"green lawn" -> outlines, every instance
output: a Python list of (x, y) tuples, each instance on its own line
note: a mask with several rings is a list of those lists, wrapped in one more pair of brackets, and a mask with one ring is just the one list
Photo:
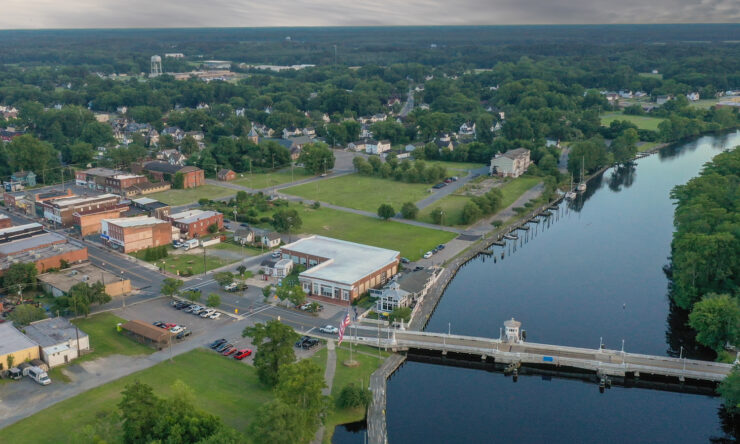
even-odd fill
[(715, 98), (711, 99), (701, 99), (697, 101), (690, 102), (690, 106), (700, 108), (709, 108), (716, 105), (719, 101), (719, 99)]
[(601, 117), (601, 124), (604, 126), (609, 126), (612, 121), (617, 120), (622, 120), (630, 122), (636, 125), (639, 129), (657, 131), (659, 124), (665, 119), (652, 117), (631, 115), (627, 115), (620, 113), (613, 112), (604, 114)]
[(147, 369), (85, 392), (55, 405), (4, 429), (2, 433), (2, 441), (10, 443), (74, 443), (79, 441), (76, 435), (85, 425), (95, 423), (100, 416), (115, 410), (124, 386), (136, 380), (152, 386), (159, 396), (170, 396), (172, 384), (177, 380), (181, 380), (193, 390), (199, 407), (221, 418), (226, 424), (244, 433), (257, 408), (273, 398), (271, 392), (258, 381), (255, 368), (233, 359), (227, 359), (209, 350), (197, 349), (174, 358), (174, 362), (166, 361)]
[(644, 152), (649, 150), (653, 148), (659, 144), (659, 142), (643, 142), (642, 144), (637, 147), (638, 152)]
[(501, 209), (505, 209), (511, 205), (524, 193), (542, 181), (543, 178), (526, 176), (523, 176), (512, 180), (505, 184), (500, 188), (503, 194), (503, 200), (501, 205)]
[(119, 333), (116, 328), (118, 323), (126, 323), (127, 321), (110, 313), (102, 313), (85, 318), (75, 319), (73, 323), (81, 330), (88, 334), (90, 342), (90, 346), (94, 351), (73, 362), (78, 363), (82, 360), (87, 361), (114, 354), (127, 355), (139, 355), (152, 353), (155, 350), (150, 347), (140, 344)]
[(431, 216), (431, 212), (438, 207), (442, 208), (445, 214), (443, 221), (444, 225), (453, 226), (463, 224), (462, 219), (462, 214), (465, 204), (470, 201), (469, 197), (454, 195), (449, 195), (430, 205), (419, 212), (418, 220), (429, 223), (433, 223)]
[(147, 197), (158, 200), (172, 206), (178, 206), (193, 203), (197, 203), (200, 198), (216, 199), (236, 194), (236, 191), (231, 189), (213, 185), (206, 184), (199, 187), (180, 190), (170, 190), (147, 195)]
[(455, 237), (455, 233), (414, 226), (397, 222), (383, 220), (326, 208), (314, 210), (306, 206), (292, 205), (291, 207), (297, 209), (303, 222), (299, 232), (309, 234), (316, 234), (400, 251), (402, 256), (415, 260), (419, 259), (422, 254), (440, 244), (445, 243)]
[(389, 203), (398, 211), (404, 202), (416, 202), (428, 196), (430, 185), (426, 184), (413, 184), (386, 179), (352, 174), (283, 189), (283, 193), (299, 196), (309, 200), (317, 200), (340, 206), (362, 210), (376, 212), (379, 206), (384, 203)]
[(237, 179), (231, 182), (246, 187), (254, 189), (261, 189), (301, 180), (312, 176), (303, 168), (294, 168), (292, 177), (290, 169), (283, 171), (267, 173), (257, 173), (253, 174), (245, 173), (239, 173)]
[(643, 73), (638, 73), (638, 76), (648, 78), (652, 78), (661, 79), (663, 78), (663, 74), (658, 73), (654, 73), (650, 72), (651, 73), (645, 72)]
[(247, 246), (242, 247), (242, 246), (232, 242), (223, 242), (207, 247), (209, 249), (226, 250), (236, 252), (242, 254), (246, 256), (254, 256), (262, 253), (263, 251), (258, 248)]
[[(157, 265), (161, 267), (163, 260), (167, 271), (176, 275), (178, 270), (183, 271), (190, 269), (194, 275), (200, 274), (204, 272), (204, 261), (202, 253), (200, 254), (187, 254), (171, 255), (164, 259), (153, 262)], [(212, 270), (232, 263), (235, 261), (228, 261), (218, 257), (206, 255), (206, 264), (207, 270)]]

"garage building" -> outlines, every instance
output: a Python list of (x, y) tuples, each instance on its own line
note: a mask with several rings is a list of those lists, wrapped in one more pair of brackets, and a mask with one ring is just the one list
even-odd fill
[(8, 356), (13, 355), (13, 366), (35, 359), (40, 357), (38, 344), (26, 336), (14, 327), (11, 321), (0, 324), (0, 370), (8, 370)]
[(169, 330), (160, 328), (140, 320), (131, 320), (121, 326), (122, 330), (130, 337), (138, 342), (154, 346), (159, 349), (166, 347), (169, 343), (170, 339), (173, 335)]
[(61, 365), (66, 364), (76, 358), (90, 351), (89, 339), (88, 335), (64, 318), (59, 317), (41, 320), (34, 322), (24, 328), (26, 335), (40, 346), (41, 350), (41, 358), (52, 368)]

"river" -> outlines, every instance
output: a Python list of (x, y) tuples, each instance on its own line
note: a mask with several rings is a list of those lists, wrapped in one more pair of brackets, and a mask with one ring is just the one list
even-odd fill
[[(725, 148), (740, 145), (740, 133), (702, 137), (636, 161), (633, 167), (612, 168), (591, 181), (587, 191), (574, 202), (562, 204), (556, 216), (505, 247), (495, 249), (497, 259), (480, 257), (464, 265), (447, 289), (425, 330), (497, 338), (503, 321), (514, 316), (527, 332), (527, 341), (597, 348), (602, 340), (611, 349), (625, 348), (627, 352), (677, 356), (682, 345), (690, 358), (711, 359), (711, 354), (692, 342), (692, 334), (684, 327), (686, 314), (671, 309), (668, 297), (668, 281), (662, 269), (670, 253), (674, 207), (669, 195), (671, 189), (697, 175), (702, 165)], [(695, 443), (728, 436), (720, 413), (721, 401), (715, 397), (616, 386), (600, 395), (597, 385), (574, 380), (530, 376), (520, 377), (517, 383), (500, 373), (408, 361), (388, 382), (387, 417), (388, 437), (390, 443), (515, 442), (581, 443), (596, 442)], [(363, 430), (356, 433), (338, 426), (333, 443), (363, 443)]]

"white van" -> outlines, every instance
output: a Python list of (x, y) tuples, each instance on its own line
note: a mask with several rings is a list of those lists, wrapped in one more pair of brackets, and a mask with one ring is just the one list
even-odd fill
[(50, 385), (51, 381), (46, 372), (41, 369), (42, 368), (36, 367), (30, 367), (27, 372), (27, 376), (38, 383), (42, 385)]

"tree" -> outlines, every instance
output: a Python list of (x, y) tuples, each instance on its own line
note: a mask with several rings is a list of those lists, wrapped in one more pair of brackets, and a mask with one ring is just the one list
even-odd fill
[(162, 293), (170, 297), (174, 297), (174, 295), (178, 294), (181, 288), (185, 284), (182, 280), (171, 278), (165, 278), (162, 285), (161, 290)]
[(326, 386), (323, 375), (323, 370), (313, 361), (305, 359), (296, 363), (282, 366), (279, 371), (279, 381), (275, 389), (276, 398), (288, 405), (297, 406), (300, 412), (300, 424), (301, 437), (300, 442), (307, 442), (311, 440), (320, 424), (328, 406), (328, 398), (321, 393)]
[(272, 221), (272, 225), (278, 232), (285, 233), (289, 233), (294, 232), (302, 227), (302, 220), (296, 209), (280, 209), (273, 214)]
[(212, 307), (213, 308), (218, 307), (221, 303), (221, 297), (217, 294), (213, 293), (208, 296), (207, 301), (206, 303), (208, 307)]
[(304, 303), (306, 299), (306, 295), (301, 286), (299, 285), (283, 285), (278, 288), (276, 294), (280, 300), (288, 300), (296, 306), (298, 306)]
[(91, 144), (83, 142), (77, 142), (68, 146), (62, 152), (64, 160), (70, 164), (83, 166), (92, 161), (95, 154), (95, 150)]
[(212, 234), (213, 234), (219, 231), (219, 227), (217, 223), (211, 223), (207, 228), (208, 232)]
[(225, 271), (223, 272), (218, 272), (213, 275), (214, 280), (221, 286), (225, 286), (234, 282), (235, 275), (231, 272)]
[(7, 366), (8, 369), (13, 368), (15, 360), (15, 357), (12, 355), (14, 354), (8, 354), (6, 358)]
[(298, 406), (294, 405), (289, 405), (279, 400), (276, 400), (269, 403), (265, 404), (257, 410), (254, 420), (249, 426), (249, 435), (253, 438), (255, 443), (286, 444), (291, 444), (307, 442), (304, 438), (305, 432), (301, 429), (302, 419), (302, 414)]
[(195, 290), (188, 290), (184, 292), (183, 291), (182, 296), (185, 298), (193, 302), (199, 302), (201, 299), (202, 295), (201, 291)]
[(183, 189), (184, 187), (184, 182), (185, 178), (183, 173), (179, 172), (176, 172), (172, 179), (172, 188), (177, 189)]
[(320, 174), (325, 173), (334, 167), (335, 157), (331, 149), (325, 143), (309, 143), (304, 146), (298, 159), (298, 162), (303, 164), (306, 171), (312, 174)]
[(409, 322), (411, 315), (412, 310), (408, 307), (397, 307), (390, 313), (389, 318), (391, 322), (398, 321)]
[(725, 400), (724, 405), (729, 412), (735, 414), (740, 413), (740, 367), (736, 365), (730, 373), (720, 384), (717, 389), (717, 391)]
[(372, 398), (370, 390), (351, 383), (343, 387), (337, 399), (336, 403), (339, 408), (357, 408), (359, 407), (366, 408), (369, 404)]
[(412, 202), (407, 202), (402, 205), (401, 212), (403, 218), (412, 220), (416, 218), (418, 214), (419, 210), (417, 206)]
[(262, 293), (265, 299), (269, 298), (271, 294), (272, 290), (272, 286), (270, 285), (268, 285), (262, 289)]
[(118, 406), (122, 413), (122, 425), (124, 442), (133, 444), (144, 443), (148, 442), (157, 420), (156, 415), (159, 402), (159, 398), (154, 395), (153, 388), (136, 380), (132, 384), (128, 384), (122, 393), (122, 399), (119, 403)]
[(469, 201), (464, 206), (462, 214), (462, 220), (465, 225), (469, 225), (478, 220), (482, 216), (482, 212), (480, 208), (475, 202)]
[(264, 324), (259, 323), (253, 326), (244, 329), (242, 336), (251, 338), (253, 344), (258, 350), (255, 356), (254, 362), (260, 381), (269, 386), (273, 387), (277, 385), (279, 371), (282, 366), (296, 361), (293, 346), (299, 336), (292, 328), (276, 320), (272, 320)]
[(36, 278), (38, 271), (34, 263), (14, 263), (6, 270), (2, 277), (4, 287), (9, 291), (14, 291), (20, 286), (21, 290), (25, 288), (33, 288), (36, 282)]
[(689, 317), (689, 325), (697, 331), (697, 341), (718, 351), (722, 350), (727, 341), (735, 344), (740, 343), (740, 305), (738, 299), (727, 294), (709, 294), (696, 303)]
[(633, 158), (637, 152), (637, 148), (636, 143), (640, 140), (636, 129), (628, 128), (622, 132), (619, 136), (614, 139), (610, 147), (614, 158), (614, 162), (623, 164), (633, 159)]
[(438, 225), (442, 224), (443, 216), (444, 216), (444, 212), (441, 207), (436, 207), (431, 211), (430, 215), (434, 224), (438, 224)]
[(237, 268), (239, 275), (243, 276), (245, 273), (247, 269), (246, 266), (242, 265), (239, 265)]
[(8, 316), (11, 321), (13, 321), (16, 326), (24, 326), (29, 324), (32, 322), (46, 318), (46, 313), (42, 308), (27, 304), (22, 304), (17, 306)]
[(86, 282), (80, 282), (72, 286), (67, 293), (68, 306), (73, 310), (76, 315), (82, 314), (86, 316), (90, 313), (90, 306), (93, 304), (101, 304), (109, 302), (111, 298), (105, 291), (105, 286), (99, 281), (91, 285)]
[(378, 209), (377, 213), (379, 217), (385, 220), (387, 220), (395, 215), (396, 213), (395, 209), (390, 205), (388, 204), (381, 204)]

